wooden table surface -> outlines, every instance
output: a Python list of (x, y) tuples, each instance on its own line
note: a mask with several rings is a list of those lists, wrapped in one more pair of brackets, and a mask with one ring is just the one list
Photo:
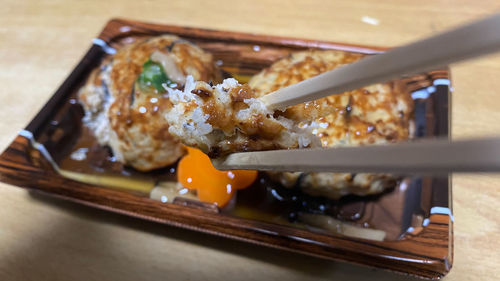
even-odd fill
[[(396, 46), (500, 10), (500, 2), (496, 0), (475, 1), (471, 0), (395, 1), (222, 1), (116, 1), (26, 1), (2, 0), (0, 11), (0, 149), (4, 149), (49, 98), (90, 46), (91, 40), (113, 16), (160, 23), (373, 45)], [(0, 184), (0, 280), (215, 280), (219, 279), (260, 280), (302, 280), (309, 279), (332, 280), (414, 280), (394, 273), (337, 262), (332, 262), (265, 248), (121, 216), (30, 193), (16, 187)], [(500, 280), (500, 220), (497, 212), (500, 208), (500, 177), (491, 175), (461, 175), (453, 177), (453, 196), (455, 252), (453, 270), (444, 280)], [(453, 80), (452, 129), (454, 138), (473, 136), (498, 135), (500, 131), (500, 54), (451, 67)]]

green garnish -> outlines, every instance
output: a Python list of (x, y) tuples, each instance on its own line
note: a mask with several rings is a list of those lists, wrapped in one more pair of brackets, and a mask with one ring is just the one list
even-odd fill
[(143, 71), (139, 76), (137, 80), (140, 88), (145, 89), (149, 89), (154, 88), (160, 93), (166, 92), (165, 87), (164, 89), (163, 84), (169, 87), (175, 87), (177, 84), (170, 80), (166, 74), (161, 64), (155, 62), (150, 59), (143, 65)]

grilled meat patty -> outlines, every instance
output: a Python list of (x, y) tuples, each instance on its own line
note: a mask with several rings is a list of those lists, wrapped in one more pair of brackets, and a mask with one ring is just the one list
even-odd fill
[[(294, 120), (315, 120), (310, 125), (314, 126), (312, 133), (320, 138), (322, 147), (349, 146), (389, 143), (406, 140), (411, 137), (412, 133), (413, 100), (408, 92), (395, 82), (372, 85), (342, 94), (330, 96), (314, 101), (290, 107), (283, 113), (284, 117)], [(253, 77), (249, 82), (250, 87), (256, 91), (258, 97), (333, 69), (360, 60), (364, 55), (328, 50), (308, 50), (294, 53), (276, 62)], [(367, 195), (381, 192), (388, 187), (394, 186), (395, 178), (387, 174), (311, 173), (270, 173), (273, 178), (288, 187), (297, 186), (311, 195), (325, 196), (335, 199), (348, 194)]]
[(166, 87), (183, 88), (187, 74), (200, 81), (220, 81), (220, 72), (216, 69), (212, 56), (195, 45), (176, 36), (170, 35), (162, 36), (139, 40), (118, 50), (116, 54), (104, 60), (100, 67), (91, 74), (86, 84), (79, 92), (79, 100), (85, 110), (84, 122), (92, 131), (100, 144), (110, 146), (117, 160), (142, 171), (147, 171), (173, 164), (184, 154), (184, 150), (179, 140), (168, 132), (169, 125), (164, 116), (173, 106), (167, 97)]

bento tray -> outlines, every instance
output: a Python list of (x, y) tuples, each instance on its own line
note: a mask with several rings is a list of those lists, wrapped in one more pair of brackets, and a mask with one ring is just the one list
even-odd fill
[[(149, 220), (257, 244), (329, 259), (340, 260), (389, 270), (429, 279), (440, 279), (451, 269), (453, 258), (453, 217), (451, 213), (451, 184), (448, 178), (409, 178), (406, 188), (397, 188), (366, 203), (391, 215), (401, 224), (401, 235), (396, 239), (377, 241), (318, 231), (307, 228), (232, 215), (206, 204), (194, 204), (184, 200), (178, 200), (173, 203), (164, 203), (135, 192), (93, 185), (63, 177), (53, 168), (41, 151), (32, 145), (35, 140), (43, 144), (50, 153), (67, 153), (73, 149), (83, 129), (80, 120), (83, 113), (75, 101), (76, 93), (92, 69), (99, 66), (102, 59), (117, 48), (138, 38), (168, 33), (177, 35), (193, 42), (212, 54), (223, 70), (238, 79), (244, 80), (291, 52), (314, 48), (371, 54), (382, 52), (384, 48), (280, 37), (152, 24), (122, 19), (114, 19), (109, 22), (83, 58), (62, 85), (36, 116), (0, 156), (0, 181), (31, 189), (90, 206)], [(416, 137), (449, 137), (449, 117), (450, 91), (449, 74), (446, 69), (403, 78), (415, 101)], [(395, 212), (379, 202), (390, 200), (397, 195), (403, 205)]]

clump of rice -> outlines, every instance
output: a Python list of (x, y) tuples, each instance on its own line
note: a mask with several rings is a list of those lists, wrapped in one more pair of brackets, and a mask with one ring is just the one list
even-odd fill
[[(196, 85), (192, 76), (187, 76), (184, 90), (173, 89), (166, 87), (170, 99), (174, 106), (165, 116), (169, 125), (169, 133), (175, 136), (181, 137), (186, 145), (190, 146), (194, 146), (199, 143), (205, 143), (209, 144), (214, 141), (209, 139), (209, 135), (213, 130), (212, 126), (206, 122), (209, 116), (208, 114), (204, 114), (200, 106), (201, 106), (203, 102), (200, 97), (192, 93)], [(193, 102), (197, 106), (193, 109), (187, 107), (193, 105)]]
[[(272, 142), (272, 148), (268, 140), (256, 140), (262, 144), (255, 147), (245, 148), (251, 150), (278, 148), (301, 148), (308, 147), (319, 142), (310, 131), (313, 127), (301, 128), (293, 121), (282, 116), (274, 117), (274, 112), (268, 108), (257, 98), (249, 98), (243, 100), (247, 107), (242, 109), (234, 109), (230, 95), (231, 89), (241, 86), (238, 81), (232, 78), (226, 79), (220, 84), (212, 86), (204, 82), (195, 82), (192, 77), (188, 76), (183, 90), (167, 88), (169, 98), (174, 106), (165, 116), (170, 126), (169, 133), (180, 138), (185, 145), (197, 147), (208, 153), (215, 148), (223, 154), (234, 152), (237, 143), (244, 144), (249, 142), (249, 136), (244, 124), (249, 124), (255, 120), (263, 120), (269, 124), (276, 125), (280, 128)], [(203, 106), (207, 104), (207, 100), (192, 92), (199, 89), (209, 93), (211, 102), (216, 111), (217, 118), (230, 122), (232, 126), (221, 128), (209, 123), (210, 115), (203, 111)]]

